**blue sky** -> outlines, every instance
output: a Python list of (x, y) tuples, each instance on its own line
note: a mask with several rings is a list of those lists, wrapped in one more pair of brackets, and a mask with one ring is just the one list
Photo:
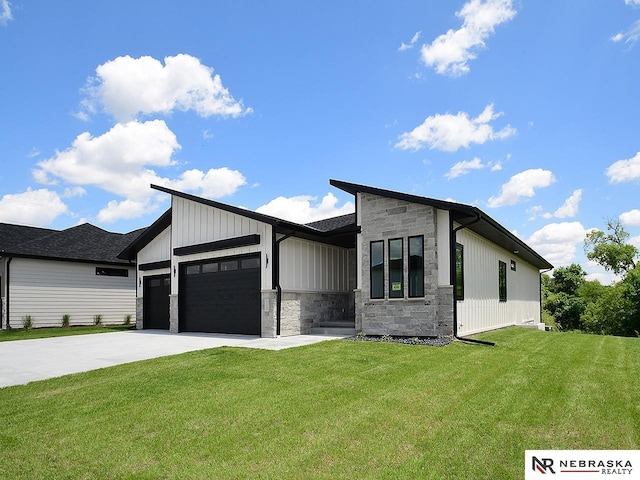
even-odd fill
[(329, 186), (330, 178), (476, 205), (526, 241), (554, 265), (581, 263), (592, 279), (612, 280), (603, 269), (586, 261), (582, 241), (587, 230), (605, 227), (607, 218), (620, 219), (640, 247), (640, 41), (640, 0), (586, 0), (566, 2), (522, 0), (416, 1), (245, 1), (221, 2), (0, 0), (0, 159), (0, 221), (57, 228), (89, 222), (111, 231), (126, 232), (152, 223), (168, 206), (168, 197), (148, 188), (152, 182), (302, 223), (353, 211), (352, 197)]

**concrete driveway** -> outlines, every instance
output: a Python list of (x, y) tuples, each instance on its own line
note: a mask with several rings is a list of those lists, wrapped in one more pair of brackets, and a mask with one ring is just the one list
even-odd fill
[(193, 333), (174, 334), (161, 330), (135, 330), (130, 331), (59, 337), (4, 342), (0, 343), (0, 388), (32, 382), (141, 360), (224, 346), (229, 346), (277, 350), (312, 344), (317, 342), (346, 337), (327, 335), (304, 335), (275, 338), (262, 338), (257, 336)]

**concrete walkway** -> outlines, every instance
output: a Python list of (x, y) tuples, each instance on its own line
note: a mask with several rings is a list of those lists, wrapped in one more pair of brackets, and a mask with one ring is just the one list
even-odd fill
[(32, 382), (141, 360), (224, 346), (229, 346), (276, 350), (290, 348), (345, 337), (330, 335), (304, 335), (275, 338), (263, 338), (255, 336), (197, 333), (186, 333), (174, 334), (161, 330), (136, 330), (130, 331), (0, 342), (0, 388)]

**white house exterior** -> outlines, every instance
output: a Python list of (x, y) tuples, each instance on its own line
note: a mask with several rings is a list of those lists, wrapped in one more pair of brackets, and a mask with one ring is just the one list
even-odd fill
[(92, 325), (96, 315), (100, 315), (103, 324), (123, 324), (127, 316), (135, 323), (135, 265), (116, 258), (117, 253), (138, 235), (140, 231), (124, 235), (105, 231), (87, 224), (60, 231), (4, 224), (0, 224), (0, 291), (2, 302), (2, 328), (22, 328), (26, 316), (31, 319), (32, 327), (50, 327), (61, 326), (63, 316), (68, 314), (70, 325)]
[(268, 337), (310, 333), (314, 327), (341, 326), (372, 335), (388, 335), (434, 337), (471, 334), (513, 324), (540, 324), (540, 270), (553, 267), (534, 251), (476, 207), (332, 180), (331, 184), (356, 196), (356, 213), (305, 225), (297, 224), (162, 187), (151, 186), (172, 196), (172, 207), (118, 256), (123, 260), (136, 261), (137, 328), (165, 328), (174, 332), (189, 331), (252, 334)]

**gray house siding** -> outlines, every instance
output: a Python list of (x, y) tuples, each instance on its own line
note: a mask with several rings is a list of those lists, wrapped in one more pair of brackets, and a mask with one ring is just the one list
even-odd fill
[[(430, 206), (362, 192), (358, 194), (358, 215), (361, 231), (359, 238), (359, 245), (361, 260), (361, 289), (356, 292), (356, 329), (370, 335), (424, 336), (449, 336), (453, 334), (452, 315), (452, 292), (450, 286), (438, 287), (438, 263), (436, 239), (437, 228), (436, 209)], [(407, 258), (408, 238), (421, 235), (424, 239), (423, 247), (424, 261), (424, 296), (416, 298), (408, 298), (408, 263)], [(404, 255), (403, 270), (403, 290), (401, 298), (389, 298), (389, 275), (388, 246), (391, 239), (402, 239)], [(378, 299), (371, 298), (370, 267), (371, 269), (370, 244), (377, 241), (384, 241), (384, 298)]]

